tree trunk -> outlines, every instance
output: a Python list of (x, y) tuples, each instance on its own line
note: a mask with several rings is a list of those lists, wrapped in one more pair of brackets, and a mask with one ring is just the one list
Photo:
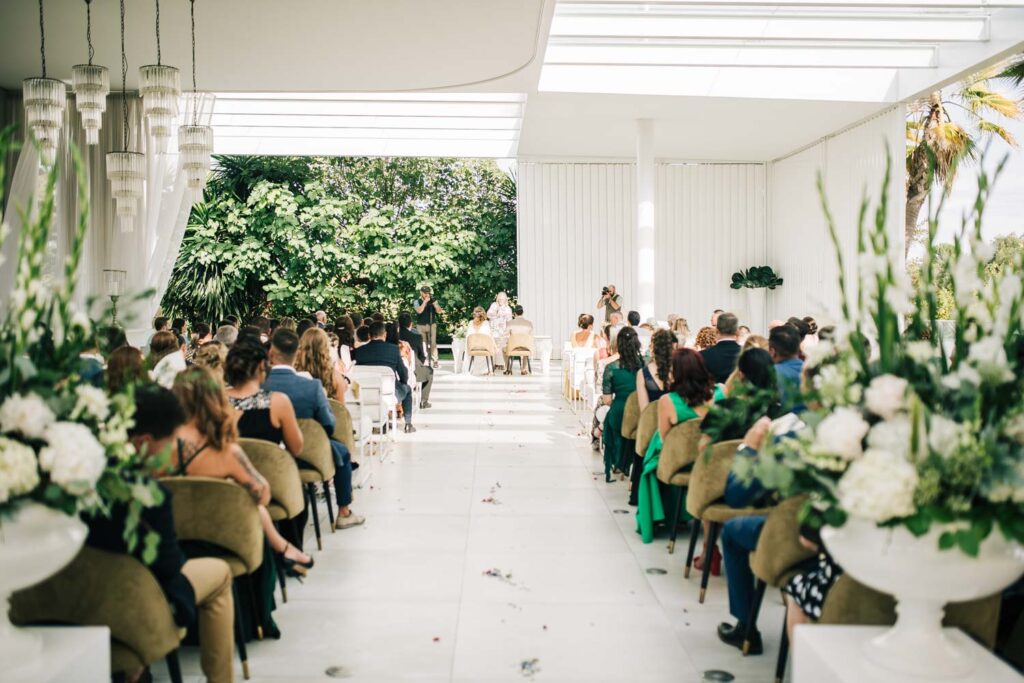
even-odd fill
[(907, 255), (916, 232), (920, 212), (928, 195), (929, 186), (928, 181), (929, 175), (927, 155), (920, 148), (908, 159), (908, 172), (905, 212), (905, 238), (904, 242), (905, 256)]

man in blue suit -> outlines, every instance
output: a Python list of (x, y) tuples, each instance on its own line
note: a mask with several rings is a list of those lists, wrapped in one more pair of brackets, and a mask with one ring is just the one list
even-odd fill
[(383, 322), (374, 322), (369, 327), (370, 342), (363, 345), (353, 350), (351, 355), (357, 365), (388, 367), (396, 373), (396, 397), (402, 403), (405, 423), (404, 433), (416, 432), (416, 428), (412, 424), (412, 391), (409, 384), (408, 370), (401, 357), (399, 347), (386, 341), (386, 328)]
[[(268, 390), (282, 393), (290, 397), (297, 419), (311, 418), (321, 424), (329, 436), (333, 435), (336, 423), (323, 387), (319, 380), (298, 375), (293, 366), (295, 356), (298, 349), (299, 339), (295, 332), (287, 329), (278, 329), (271, 338), (270, 358), (272, 367), (263, 386)], [(331, 444), (336, 469), (334, 483), (338, 512), (334, 525), (336, 529), (344, 529), (363, 524), (366, 518), (353, 513), (350, 508), (352, 501), (352, 466), (349, 452), (345, 445), (332, 439)]]

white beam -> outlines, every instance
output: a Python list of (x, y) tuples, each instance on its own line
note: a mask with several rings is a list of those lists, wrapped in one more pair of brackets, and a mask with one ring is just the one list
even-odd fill
[(638, 291), (636, 295), (635, 308), (643, 320), (655, 315), (655, 188), (654, 128), (652, 119), (638, 119), (637, 124), (636, 181), (637, 185), (637, 233), (636, 238)]

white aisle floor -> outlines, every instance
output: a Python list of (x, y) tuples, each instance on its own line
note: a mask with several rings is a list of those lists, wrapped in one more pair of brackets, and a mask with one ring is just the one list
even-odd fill
[[(548, 377), (469, 377), (439, 370), (430, 410), (416, 414), (417, 434), (402, 436), (384, 462), (362, 461), (369, 479), (356, 494), (355, 509), (368, 518), (365, 526), (327, 535), (306, 583), (289, 580), (289, 600), (274, 613), (283, 638), (249, 644), (252, 681), (263, 683), (345, 680), (384, 683), (395, 681), (447, 681), (473, 683), (494, 681), (581, 682), (697, 682), (707, 670), (728, 670), (738, 682), (771, 682), (782, 615), (781, 601), (770, 593), (761, 614), (766, 654), (747, 658), (716, 640), (715, 626), (728, 618), (724, 578), (713, 576), (705, 605), (697, 604), (699, 577), (682, 578), (687, 538), (683, 535), (673, 556), (662, 538), (645, 547), (634, 532), (633, 509), (627, 506), (627, 482), (606, 484), (579, 420), (561, 396), (558, 367)], [(196, 649), (183, 650), (183, 665), (188, 683), (201, 680)], [(307, 533), (307, 549), (316, 547), (311, 528)]]

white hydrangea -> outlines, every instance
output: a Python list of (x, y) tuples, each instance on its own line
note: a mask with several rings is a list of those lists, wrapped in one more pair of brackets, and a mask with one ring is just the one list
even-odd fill
[(38, 485), (39, 479), (36, 455), (32, 448), (20, 442), (0, 436), (0, 504), (6, 503), (12, 497), (29, 493)]
[(869, 425), (862, 416), (859, 410), (847, 407), (839, 407), (827, 416), (817, 427), (814, 441), (811, 447), (812, 452), (836, 455), (847, 461), (855, 460), (862, 456), (863, 450), (862, 442), (869, 429)]
[(75, 310), (71, 318), (71, 325), (84, 330), (88, 330), (92, 327), (92, 322), (86, 313), (80, 310)]
[(905, 409), (907, 404), (906, 399), (908, 384), (907, 380), (888, 374), (874, 377), (865, 391), (865, 406), (872, 413), (886, 420), (890, 420), (901, 411)]
[(66, 422), (56, 422), (47, 429), (45, 435), (47, 445), (40, 451), (39, 458), (40, 465), (44, 471), (49, 472), (51, 480), (72, 495), (81, 495), (93, 489), (106, 467), (106, 457), (105, 450), (88, 428), (82, 424)]
[(962, 425), (942, 415), (934, 414), (929, 418), (928, 431), (928, 444), (931, 450), (945, 458), (951, 456), (960, 444), (964, 435), (964, 429)]
[(869, 449), (875, 449), (895, 454), (907, 459), (910, 453), (911, 429), (911, 423), (907, 415), (899, 415), (891, 419), (879, 422), (872, 426), (867, 437), (867, 444)]
[(45, 431), (57, 418), (46, 403), (37, 394), (30, 394), (24, 395), (13, 395), (7, 398), (0, 408), (0, 431), (7, 433), (19, 433), (26, 438), (35, 439), (42, 438)]
[(861, 459), (853, 462), (838, 482), (838, 499), (842, 508), (851, 516), (879, 523), (913, 514), (915, 510), (913, 497), (918, 481), (917, 470), (903, 458), (888, 452), (873, 448), (866, 451)]
[(826, 359), (833, 355), (835, 351), (835, 346), (829, 341), (822, 341), (809, 347), (805, 353), (806, 358), (804, 364), (805, 369), (813, 368), (818, 366)]
[(90, 416), (97, 421), (103, 422), (110, 415), (110, 402), (106, 392), (99, 388), (88, 385), (79, 385), (76, 389), (77, 402), (71, 415), (76, 418), (84, 414)]
[(918, 364), (925, 364), (937, 357), (937, 353), (929, 341), (921, 340), (906, 343), (906, 355), (913, 361)]
[(1003, 432), (1005, 436), (1024, 446), (1024, 413), (1019, 413), (1009, 419), (1004, 426)]
[(1008, 366), (1008, 359), (1005, 351), (1003, 339), (996, 336), (989, 336), (972, 343), (968, 352), (968, 360), (977, 371), (982, 381), (995, 384), (1000, 384), (1011, 381), (1015, 378), (1013, 373)]

